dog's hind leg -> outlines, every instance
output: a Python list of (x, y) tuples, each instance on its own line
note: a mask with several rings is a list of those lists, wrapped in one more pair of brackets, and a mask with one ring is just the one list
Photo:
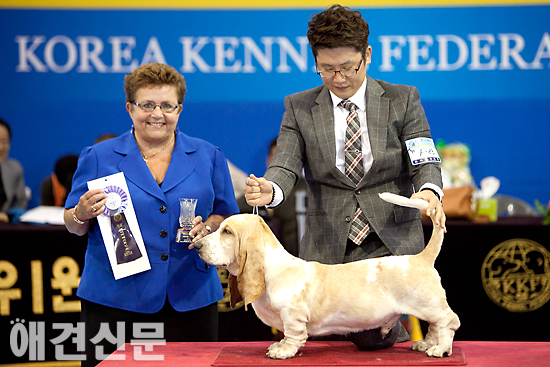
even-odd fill
[(411, 349), (415, 351), (420, 351), (424, 352), (426, 351), (433, 346), (437, 345), (438, 338), (438, 334), (437, 327), (433, 324), (429, 324), (428, 331), (426, 337), (422, 340), (416, 342), (411, 345)]
[(452, 356), (452, 344), (455, 332), (460, 326), (460, 322), (458, 317), (453, 311), (449, 309), (447, 316), (437, 325), (438, 331), (438, 344), (429, 348), (426, 352), (428, 356), (435, 357)]
[(412, 344), (411, 349), (417, 351), (426, 351), (427, 355), (433, 357), (437, 357), (452, 356), (452, 343), (455, 332), (460, 325), (459, 317), (449, 308), (447, 313), (437, 321), (427, 320), (426, 321), (430, 322), (428, 332), (425, 339)]

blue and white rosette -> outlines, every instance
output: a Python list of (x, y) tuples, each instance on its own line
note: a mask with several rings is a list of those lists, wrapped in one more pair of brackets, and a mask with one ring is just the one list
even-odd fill
[(128, 195), (125, 190), (117, 186), (112, 185), (104, 188), (104, 192), (108, 195), (103, 214), (107, 216), (111, 217), (117, 214), (123, 213), (126, 209), (128, 205)]

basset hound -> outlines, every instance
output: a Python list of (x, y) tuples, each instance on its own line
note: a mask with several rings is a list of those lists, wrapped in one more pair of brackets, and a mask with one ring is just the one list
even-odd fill
[[(435, 225), (429, 242), (425, 249), (417, 255), (384, 257), (353, 262), (345, 264), (331, 265), (305, 261), (289, 254), (278, 241), (261, 217), (253, 214), (240, 214), (226, 218), (217, 231), (196, 242), (194, 246), (201, 258), (207, 263), (228, 270), (230, 274), (231, 307), (242, 299), (246, 308), (251, 303), (257, 315), (265, 324), (276, 328), (284, 333), (284, 338), (268, 348), (267, 354), (270, 358), (281, 359), (292, 358), (305, 343), (309, 335), (347, 334), (360, 331), (380, 328), (382, 335), (387, 334), (403, 314), (411, 315), (430, 323), (426, 338), (411, 345), (413, 350), (426, 352), (428, 356), (438, 357), (451, 356), (453, 336), (460, 325), (459, 319), (449, 306), (434, 263), (443, 242), (443, 230)], [(423, 209), (427, 209), (427, 203), (419, 199), (411, 199), (383, 192), (381, 198), (395, 204)]]

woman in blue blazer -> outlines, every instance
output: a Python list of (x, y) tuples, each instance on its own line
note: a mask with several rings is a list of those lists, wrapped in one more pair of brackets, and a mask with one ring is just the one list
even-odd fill
[[(94, 365), (118, 347), (104, 340), (106, 333), (101, 328), (101, 323), (110, 322), (110, 334), (115, 334), (117, 322), (126, 322), (125, 341), (135, 339), (133, 322), (155, 322), (163, 328), (160, 338), (169, 341), (217, 341), (217, 303), (224, 295), (215, 267), (211, 267), (202, 261), (194, 250), (189, 250), (186, 244), (176, 242), (176, 234), (179, 227), (180, 198), (197, 198), (196, 215), (190, 235), (196, 240), (217, 229), (224, 218), (238, 212), (226, 159), (220, 149), (205, 141), (187, 136), (176, 128), (186, 88), (183, 76), (170, 66), (152, 62), (139, 67), (125, 77), (126, 107), (133, 122), (131, 131), (83, 150), (73, 180), (72, 190), (66, 201), (64, 220), (69, 231), (81, 235), (88, 234), (89, 238), (84, 268), (77, 294), (82, 300), (82, 317), (86, 330), (86, 359), (81, 366)], [(107, 195), (101, 190), (88, 190), (86, 182), (120, 172), (124, 174), (151, 266), (150, 270), (115, 280), (96, 217), (104, 211)], [(102, 353), (98, 353), (98, 344), (104, 347)]]

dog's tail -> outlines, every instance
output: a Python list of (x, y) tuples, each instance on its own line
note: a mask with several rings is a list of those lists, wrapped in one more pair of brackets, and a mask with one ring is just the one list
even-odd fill
[[(444, 236), (443, 231), (440, 226), (434, 224), (433, 226), (432, 235), (427, 245), (421, 254), (429, 261), (434, 262), (440, 251)], [(421, 199), (412, 199), (402, 196), (386, 192), (378, 194), (382, 200), (398, 205), (426, 211), (429, 203)]]

